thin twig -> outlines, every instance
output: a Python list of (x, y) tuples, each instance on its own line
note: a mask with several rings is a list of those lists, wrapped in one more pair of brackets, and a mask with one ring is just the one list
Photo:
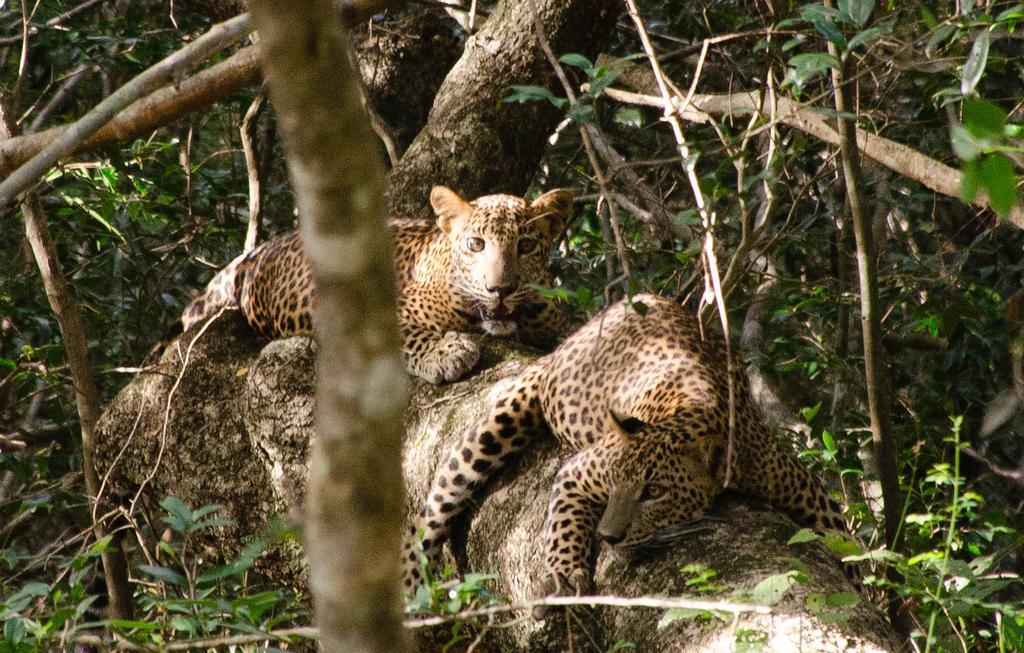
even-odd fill
[(74, 641), (81, 644), (98, 647), (104, 650), (109, 649), (127, 651), (185, 651), (199, 649), (218, 649), (254, 643), (276, 641), (289, 641), (293, 638), (316, 639), (319, 634), (319, 629), (312, 627), (297, 627), (287, 629), (273, 630), (262, 633), (245, 634), (206, 639), (176, 641), (158, 646), (138, 644), (120, 637), (114, 645), (107, 639), (92, 635), (83, 635), (76, 637)]
[[(714, 299), (722, 326), (727, 358), (728, 398), (729, 408), (725, 474), (723, 483), (726, 487), (731, 483), (736, 414), (735, 399), (735, 364), (732, 353), (728, 319), (715, 250), (713, 232), (716, 219), (714, 210), (706, 202), (695, 168), (695, 159), (691, 155), (681, 124), (675, 110), (668, 80), (661, 68), (644, 23), (638, 12), (635, 0), (626, 0), (627, 10), (635, 25), (662, 96), (664, 104), (664, 119), (671, 125), (683, 164), (705, 232), (703, 255), (706, 273), (706, 286)], [(682, 107), (684, 111), (693, 96), (697, 81), (696, 75), (690, 91)]]
[(414, 629), (441, 625), (493, 615), (514, 612), (531, 611), (536, 607), (581, 606), (603, 606), (625, 608), (680, 609), (689, 609), (713, 612), (771, 614), (772, 610), (769, 606), (679, 598), (635, 597), (624, 597), (604, 595), (592, 596), (553, 596), (512, 604), (506, 604), (475, 610), (465, 611), (448, 616), (404, 620), (403, 625), (407, 628)]
[[(70, 18), (108, 0), (85, 0), (85, 1), (65, 12), (48, 20), (44, 25), (46, 27), (55, 27)], [(17, 35), (8, 37), (0, 38), (0, 46), (9, 45), (22, 41), (24, 35)], [(26, 20), (23, 25), (23, 30), (27, 28), (26, 36), (32, 36), (39, 33), (40, 28), (29, 25)]]
[[(605, 174), (597, 158), (596, 152), (587, 129), (581, 125), (579, 130), (590, 165), (594, 171), (601, 194), (605, 200), (609, 223), (623, 278), (629, 279), (630, 267), (618, 219), (614, 197), (609, 191)], [(578, 104), (578, 98), (561, 64), (551, 48), (544, 32), (544, 27), (535, 0), (529, 0), (537, 38), (544, 53), (565, 91), (572, 108)], [(609, 290), (619, 277), (613, 279), (609, 268), (609, 277), (605, 295), (606, 302), (610, 301)]]
[[(856, 132), (857, 145), (863, 155), (899, 174), (915, 181), (934, 192), (959, 199), (962, 173), (905, 145), (857, 127)], [(741, 91), (729, 94), (694, 94), (689, 105), (684, 108), (657, 96), (608, 87), (603, 95), (624, 103), (658, 108), (664, 110), (669, 103), (678, 117), (689, 122), (700, 124), (708, 123), (709, 115), (731, 115), (755, 112), (764, 115), (769, 114), (762, 105), (758, 93), (751, 91)], [(775, 122), (781, 122), (832, 145), (839, 145), (839, 134), (823, 115), (785, 97), (777, 97), (775, 110)], [(1024, 228), (1024, 208), (1015, 205), (1006, 218), (1019, 228)], [(990, 208), (990, 198), (980, 193), (971, 204), (984, 208)]]

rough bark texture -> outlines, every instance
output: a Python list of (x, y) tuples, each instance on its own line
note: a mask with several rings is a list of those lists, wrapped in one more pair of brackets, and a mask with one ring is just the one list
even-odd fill
[[(560, 89), (536, 39), (529, 2), (508, 0), (498, 3), (481, 29), (467, 40), (462, 57), (450, 71), (431, 110), (429, 120), (392, 173), (388, 199), (391, 216), (408, 217), (430, 215), (428, 200), (430, 188), (436, 184), (447, 184), (469, 198), (495, 192), (524, 194), (549, 137), (561, 115), (552, 105), (540, 102), (514, 105), (500, 103), (514, 85), (538, 84)], [(537, 4), (552, 47), (557, 55), (576, 51), (593, 58), (610, 36), (621, 3), (612, 0), (546, 0)]]
[[(163, 461), (143, 497), (149, 505), (171, 491), (193, 505), (220, 502), (239, 523), (205, 544), (230, 556), (248, 533), (257, 533), (271, 515), (301, 505), (312, 420), (314, 351), (310, 339), (294, 338), (262, 345), (249, 336), (239, 337), (240, 317), (229, 314), (215, 320), (193, 349), (190, 362), (172, 403)], [(769, 616), (741, 616), (736, 632), (728, 622), (681, 620), (660, 631), (655, 627), (664, 610), (604, 608), (585, 618), (587, 637), (579, 626), (574, 632), (575, 651), (586, 651), (588, 635), (607, 649), (619, 639), (636, 642), (638, 651), (730, 651), (738, 631), (751, 630), (768, 637), (767, 651), (897, 651), (900, 647), (878, 611), (865, 603), (845, 610), (846, 624), (829, 625), (807, 606), (808, 595), (850, 591), (839, 565), (818, 545), (785, 545), (797, 527), (784, 516), (734, 498), (720, 503), (706, 528), (641, 561), (621, 562), (604, 553), (598, 560), (597, 591), (624, 596), (676, 596), (690, 592), (679, 569), (695, 561), (717, 570), (717, 579), (733, 588), (751, 588), (767, 576), (806, 566), (809, 583), (795, 585)], [(499, 478), (466, 526), (456, 534), (456, 557), (462, 570), (498, 572), (501, 576), (500, 589), (513, 603), (538, 596), (541, 558), (536, 552), (552, 479), (566, 453), (550, 442), (531, 451)], [(531, 361), (535, 353), (493, 340), (484, 343), (484, 371), (466, 381), (441, 387), (415, 383), (407, 417), (403, 469), (407, 490), (407, 515), (421, 499), (444, 452), (481, 413), (488, 393)], [(115, 399), (101, 421), (98, 437), (101, 471), (105, 469), (144, 409), (127, 449), (111, 476), (111, 489), (130, 494), (153, 467), (160, 441), (166, 395), (181, 368), (173, 347), (158, 370), (136, 379)], [(491, 650), (565, 650), (565, 625), (557, 616), (544, 625), (527, 619), (510, 628), (492, 628), (486, 635)], [(301, 583), (303, 574), (299, 552), (279, 547), (259, 562), (262, 572), (281, 583)], [(444, 633), (417, 633), (427, 641), (437, 641)], [(196, 333), (192, 330), (180, 339), (184, 346)]]
[(409, 647), (401, 622), (400, 556), (403, 492), (400, 457), (407, 382), (399, 338), (390, 241), (383, 213), (384, 170), (363, 103), (360, 80), (349, 59), (349, 35), (328, 0), (251, 0), (251, 18), (259, 33), (263, 67), (285, 151), (299, 216), (303, 246), (317, 291), (314, 321), (319, 344), (315, 439), (310, 457), (304, 536), (310, 567), (310, 581), (322, 650), (358, 653), (400, 653)]

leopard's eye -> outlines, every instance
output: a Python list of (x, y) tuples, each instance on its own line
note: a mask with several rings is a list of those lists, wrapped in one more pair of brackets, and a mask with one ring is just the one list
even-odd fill
[(666, 494), (667, 490), (665, 486), (659, 483), (651, 482), (645, 486), (640, 498), (643, 501), (648, 501), (660, 499)]
[(536, 240), (531, 238), (524, 238), (518, 241), (517, 250), (520, 255), (528, 255), (537, 249), (538, 244)]
[(475, 252), (479, 252), (483, 250), (485, 246), (485, 242), (483, 239), (476, 237), (471, 237), (466, 240), (466, 246), (470, 251)]

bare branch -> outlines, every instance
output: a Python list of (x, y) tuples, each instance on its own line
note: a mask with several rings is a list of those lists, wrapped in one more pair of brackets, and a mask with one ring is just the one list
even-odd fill
[[(921, 153), (908, 146), (858, 128), (856, 132), (857, 144), (863, 155), (903, 176), (909, 178), (938, 193), (956, 198), (960, 197), (961, 172)], [(706, 123), (711, 115), (733, 115), (755, 112), (768, 116), (769, 112), (758, 94), (753, 92), (740, 92), (729, 94), (694, 94), (687, 106), (673, 102), (674, 114), (689, 122)], [(834, 146), (839, 144), (839, 134), (827, 121), (823, 115), (816, 113), (785, 97), (778, 97), (776, 120), (816, 137)], [(613, 88), (605, 89), (605, 95), (625, 103), (664, 109), (665, 103), (660, 97)], [(1017, 227), (1024, 229), (1024, 208), (1015, 205), (1007, 219)], [(991, 208), (989, 198), (980, 191), (973, 205), (983, 208)]]
[(263, 222), (262, 183), (264, 172), (260, 163), (260, 158), (256, 152), (259, 120), (267, 103), (266, 93), (261, 90), (254, 99), (246, 113), (240, 127), (240, 131), (246, 165), (248, 182), (248, 203), (249, 213), (246, 237), (243, 251), (247, 252), (254, 248)]
[[(181, 81), (177, 85), (166, 86), (136, 101), (119, 113), (88, 138), (75, 145), (68, 155), (136, 138), (185, 115), (205, 108), (233, 93), (258, 83), (262, 76), (259, 66), (258, 52), (254, 46), (242, 49), (223, 61)], [(0, 174), (8, 173), (24, 163), (69, 130), (74, 125), (65, 125), (40, 132), (0, 141)]]

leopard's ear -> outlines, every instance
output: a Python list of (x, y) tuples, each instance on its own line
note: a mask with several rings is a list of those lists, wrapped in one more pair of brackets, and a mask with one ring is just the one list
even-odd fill
[(438, 226), (446, 233), (451, 233), (453, 229), (457, 228), (473, 210), (472, 206), (456, 192), (444, 186), (434, 186), (430, 195), (430, 202), (435, 212)]
[(608, 409), (615, 428), (627, 439), (639, 432), (646, 424), (641, 420), (632, 416), (617, 413), (614, 409)]
[(554, 189), (543, 194), (534, 200), (530, 205), (531, 209), (541, 231), (553, 241), (561, 236), (565, 229), (573, 208), (573, 199), (571, 193), (562, 189)]

